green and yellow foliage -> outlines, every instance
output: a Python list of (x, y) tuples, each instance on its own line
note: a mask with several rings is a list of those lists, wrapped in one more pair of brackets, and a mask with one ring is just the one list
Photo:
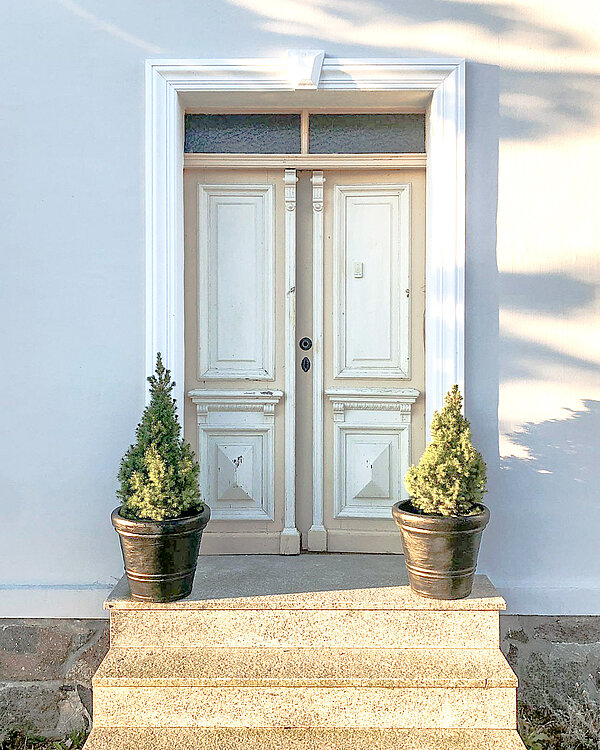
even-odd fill
[(405, 484), (410, 495), (412, 505), (424, 514), (448, 516), (470, 515), (478, 512), (486, 489), (486, 469), (484, 460), (472, 443), (469, 423), (462, 414), (462, 397), (456, 384), (447, 394), (441, 412), (434, 412), (431, 428), (431, 440), (417, 466), (411, 466), (405, 477)]
[(201, 509), (203, 505), (198, 486), (199, 468), (190, 445), (181, 436), (181, 427), (178, 420), (175, 399), (171, 396), (175, 383), (171, 381), (171, 372), (164, 367), (160, 352), (157, 357), (155, 374), (148, 377), (151, 399), (136, 430), (136, 443), (130, 446), (121, 463), (118, 477), (120, 485), (117, 495), (122, 502), (121, 513), (124, 517), (159, 521), (171, 518), (176, 518)]

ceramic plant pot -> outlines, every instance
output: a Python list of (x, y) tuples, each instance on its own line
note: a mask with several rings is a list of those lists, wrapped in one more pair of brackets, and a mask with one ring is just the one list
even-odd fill
[(394, 519), (400, 530), (408, 574), (412, 589), (425, 597), (439, 599), (459, 599), (467, 597), (471, 593), (482, 534), (489, 520), (489, 509), (483, 505), (481, 513), (467, 516), (451, 517), (420, 514), (413, 509), (410, 501), (394, 504), (392, 510)]
[(192, 588), (202, 534), (210, 518), (210, 509), (206, 504), (201, 512), (180, 518), (157, 521), (124, 518), (120, 514), (120, 508), (116, 508), (111, 515), (113, 526), (119, 535), (126, 574), (128, 579), (131, 596), (137, 600), (164, 602), (178, 600), (189, 595)]

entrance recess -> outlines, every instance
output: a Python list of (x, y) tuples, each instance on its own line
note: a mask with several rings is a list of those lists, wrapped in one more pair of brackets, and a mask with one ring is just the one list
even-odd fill
[(212, 520), (203, 540), (203, 553), (295, 553), (299, 551), (400, 552), (400, 543), (391, 518), (391, 504), (406, 496), (401, 478), (424, 448), (425, 394), (424, 316), (425, 312), (425, 175), (422, 169), (359, 170), (234, 169), (191, 168), (184, 170), (185, 270), (186, 435), (196, 447), (201, 467), (201, 489), (212, 510)]

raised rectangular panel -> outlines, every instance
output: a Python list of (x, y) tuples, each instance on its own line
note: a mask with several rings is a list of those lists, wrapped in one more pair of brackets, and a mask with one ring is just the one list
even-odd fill
[(368, 185), (364, 186), (336, 186), (334, 206), (335, 211), (334, 240), (335, 265), (334, 276), (334, 356), (335, 376), (343, 378), (408, 378), (410, 374), (409, 321), (410, 185)]
[(198, 379), (257, 379), (272, 380), (274, 376), (274, 211), (274, 187), (270, 185), (198, 185), (199, 212), (198, 241), (199, 346)]
[(200, 490), (211, 509), (211, 518), (215, 520), (257, 520), (268, 521), (274, 519), (274, 409), (282, 394), (280, 391), (212, 391), (196, 390), (189, 393), (197, 408), (200, 475)]
[(396, 495), (397, 489), (395, 478), (397, 474), (397, 458), (399, 450), (399, 437), (396, 433), (388, 434), (377, 431), (378, 433), (346, 434), (347, 461), (349, 465), (349, 495), (355, 499), (388, 499)]
[(268, 457), (271, 428), (267, 427), (262, 428), (218, 427), (204, 427), (202, 431), (205, 450), (207, 470), (204, 485), (207, 501), (211, 509), (212, 517), (216, 519), (250, 519), (273, 520), (273, 499), (270, 462)]
[(402, 479), (410, 464), (410, 439), (411, 407), (418, 396), (418, 391), (411, 389), (365, 389), (352, 390), (330, 389), (326, 392), (333, 405), (334, 419), (334, 517), (339, 518), (349, 517), (360, 518), (391, 518), (391, 505), (408, 497)]
[(360, 425), (336, 425), (337, 470), (334, 482), (337, 486), (334, 491), (336, 496), (335, 517), (360, 517), (373, 518), (390, 517), (392, 505), (403, 497), (405, 493), (402, 488), (402, 472), (407, 470), (409, 464), (408, 443), (408, 424), (395, 427), (377, 427)]

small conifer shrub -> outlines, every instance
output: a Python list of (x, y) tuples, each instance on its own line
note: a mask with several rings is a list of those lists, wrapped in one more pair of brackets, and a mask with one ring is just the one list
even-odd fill
[(486, 467), (482, 455), (473, 447), (469, 422), (461, 413), (462, 399), (458, 385), (454, 385), (445, 398), (445, 403), (441, 411), (434, 413), (431, 428), (431, 440), (417, 466), (411, 466), (404, 478), (413, 508), (425, 514), (447, 516), (471, 515), (481, 511), (481, 504), (486, 488)]
[(151, 398), (136, 429), (136, 442), (131, 445), (121, 461), (118, 477), (120, 487), (116, 493), (122, 503), (120, 514), (127, 518), (161, 521), (182, 516), (202, 509), (203, 505), (198, 486), (199, 468), (190, 445), (181, 436), (181, 427), (177, 416), (176, 403), (171, 393), (175, 385), (171, 378), (171, 372), (164, 367), (160, 353), (158, 353), (155, 373), (148, 378)]

